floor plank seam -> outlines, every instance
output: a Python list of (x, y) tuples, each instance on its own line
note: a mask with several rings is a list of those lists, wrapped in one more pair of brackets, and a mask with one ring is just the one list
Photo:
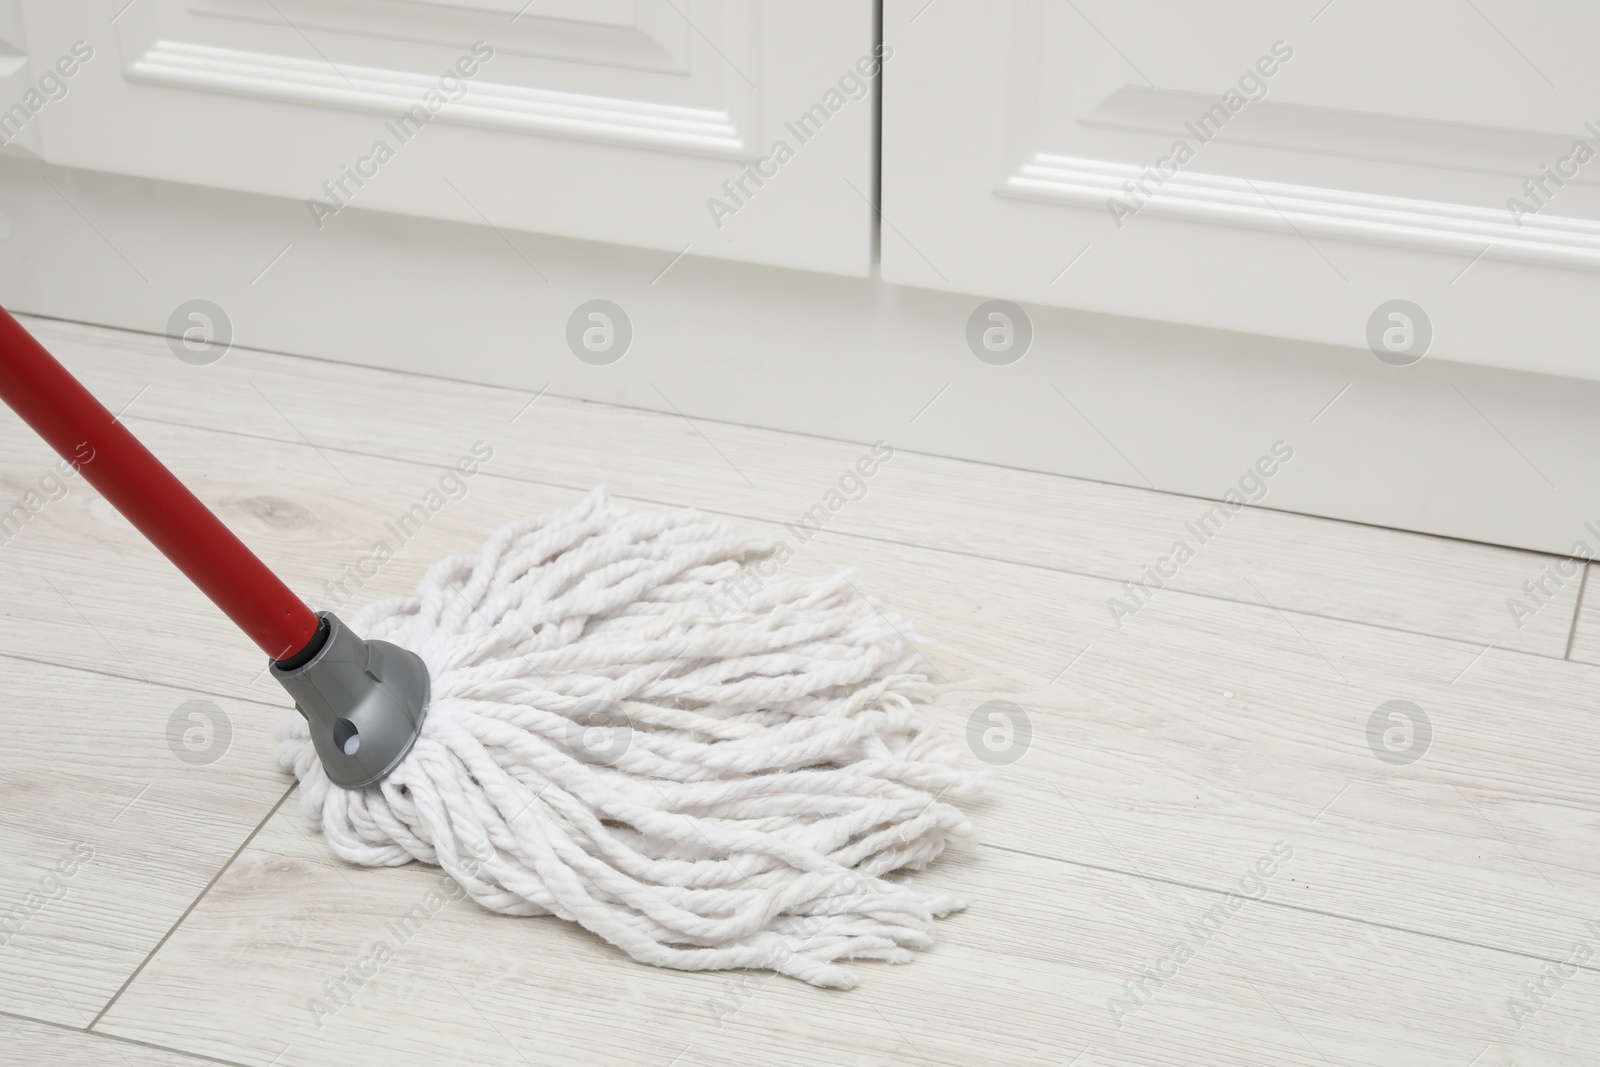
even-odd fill
[(44, 1026), (54, 1030), (89, 1036), (93, 1038), (177, 1055), (199, 1062), (217, 1064), (223, 1067), (250, 1067), (248, 1065), (174, 1047), (124, 1036), (104, 1031), (92, 1031), (51, 1020), (34, 1017), (0, 1009), (0, 1017)]
[[(1280, 909), (1425, 938), (1436, 941), (1539, 962), (1566, 965), (1570, 961), (1540, 955), (1535, 952), (1494, 945), (1345, 914), (1263, 897), (1254, 899), (1259, 903)], [(981, 847), (1061, 864), (1224, 897), (1231, 891), (1159, 876), (1138, 873), (1111, 866), (1096, 864), (1033, 852), (1023, 849), (981, 841)], [(1600, 975), (1600, 959), (1590, 963), (1571, 963), (1582, 970)]]
[(86, 665), (78, 660), (50, 660), (8, 651), (0, 651), (0, 659), (30, 663), (46, 667), (59, 668), (95, 675), (116, 681), (132, 681), (218, 699), (250, 703), (273, 710), (286, 710), (282, 702), (218, 691), (202, 689), (167, 681), (158, 681), (119, 673), (101, 668)]
[(1563, 658), (1570, 661), (1581, 618), (1587, 585), (1593, 564), (1587, 562), (1584, 567), (1577, 596)]
[(95, 1033), (94, 1028), (105, 1016), (151, 961), (255, 838), (293, 792), (297, 783), (290, 783), (281, 796), (222, 865), (178, 918), (84, 1029)]
[[(1096, 573), (990, 556), (966, 550), (935, 546), (856, 532), (830, 531), (842, 537), (1053, 573), (1119, 585), (1116, 579)], [(1285, 612), (1299, 616), (1353, 625), (1379, 631), (1425, 637), (1470, 646), (1483, 644), (1479, 639), (1460, 637), (1294, 608), (1284, 608)], [(283, 439), (229, 429), (206, 427), (146, 416), (129, 416), (129, 422), (143, 421), (159, 425), (284, 444), (296, 444)], [(403, 463), (424, 469), (445, 470), (448, 465), (321, 443), (317, 447), (336, 453), (376, 460)], [(582, 493), (593, 487), (544, 480), (499, 472), (484, 471), (482, 475), (511, 482)], [(1173, 588), (1172, 593), (1197, 597), (1215, 602), (1264, 609), (1260, 603), (1201, 591)], [(696, 510), (733, 519), (769, 523), (782, 521), (769, 517), (696, 505)], [(685, 507), (681, 502), (617, 493), (614, 497), (620, 501), (670, 508)], [(1499, 651), (1558, 662), (1566, 658), (1553, 654), (1492, 646)], [(1487, 547), (1544, 556), (1527, 550), (1492, 545)], [(1346, 520), (1323, 519), (1331, 523), (1340, 523)], [(1590, 666), (1583, 661), (1570, 661)]]

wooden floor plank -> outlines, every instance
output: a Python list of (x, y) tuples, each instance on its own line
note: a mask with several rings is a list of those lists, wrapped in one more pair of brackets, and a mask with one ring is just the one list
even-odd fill
[[(855, 565), (861, 590), (908, 614), (941, 642), (927, 653), (941, 676), (976, 687), (949, 694), (940, 707), (947, 729), (965, 736), (972, 715), (990, 700), (1011, 701), (1032, 717), (1033, 742), (1021, 759), (995, 768), (998, 789), (978, 818), (988, 841), (1040, 855), (1213, 888), (1228, 868), (1286, 833), (1303, 839), (1305, 880), (1293, 899), (1309, 909), (1547, 957), (1560, 951), (1572, 921), (1600, 891), (1600, 843), (1592, 813), (1600, 804), (1593, 768), (1600, 755), (1588, 694), (1600, 679), (1594, 667), (1175, 592), (1164, 592), (1118, 629), (1101, 609), (1115, 587), (1102, 580), (829, 532), (795, 545), (790, 571), (821, 575)], [(204, 605), (164, 616), (159, 628), (124, 623), (129, 608), (187, 594), (181, 580), (125, 527), (94, 523), (98, 501), (79, 492), (38, 517), (60, 532), (16, 541), (0, 554), (0, 575), (40, 607), (29, 617), (0, 616), (0, 638), (41, 658), (82, 641), (86, 619), (151, 676), (173, 686), (282, 703), (256, 652)], [(398, 461), (343, 455), (341, 475), (302, 446), (146, 423), (139, 428), (299, 588), (316, 589), (390, 533), (385, 525), (436, 483), (439, 472)], [(361, 601), (405, 591), (442, 554), (472, 550), (500, 519), (571, 505), (580, 494), (482, 472), (357, 592)], [(1415, 703), (1432, 723), (1430, 748), (1412, 764), (1387, 763), (1370, 747), (1368, 720), (1395, 699)], [(281, 474), (292, 489), (265, 497), (252, 463)], [(48, 552), (79, 552), (72, 574), (35, 589), (39, 575), (67, 566)], [(790, 537), (780, 525), (740, 520), (748, 528)], [(205, 649), (205, 655), (162, 656), (163, 648)], [(104, 668), (127, 669), (107, 653)]]
[(88, 1024), (285, 792), (284, 778), (270, 764), (269, 718), (261, 706), (225, 698), (193, 705), (194, 695), (182, 689), (7, 658), (7, 683), (0, 695), (5, 741), (0, 750), (0, 879), (0, 1005), (5, 1011), (80, 1027)]
[[(828, 516), (832, 529), (1127, 581), (1149, 581), (1146, 566), (1176, 574), (1161, 581), (1169, 588), (1254, 603), (1267, 599), (1287, 608), (1559, 657), (1563, 654), (1576, 589), (1555, 590), (1527, 615), (1507, 608), (1551, 560), (1541, 555), (1253, 508), (1216, 512), (1209, 501), (901, 452), (856, 490), (867, 494)], [(173, 358), (164, 339), (32, 318), (27, 324), (114, 407), (133, 401), (134, 414), (320, 446), (330, 466), (339, 449), (449, 464), (469, 442), (483, 436), (497, 449), (494, 471), (582, 489), (603, 481), (626, 495), (792, 523), (825, 500), (868, 450), (856, 444), (546, 397), (494, 388), (238, 350), (211, 367), (194, 367)], [(1276, 473), (1262, 481), (1270, 507), (1273, 480), (1294, 478), (1295, 462), (1271, 458), (1274, 442), (1262, 441), (1259, 453), (1238, 457), (1241, 480), (1263, 456)], [(891, 449), (902, 426), (886, 423), (881, 434)], [(1174, 549), (1181, 540), (1194, 555), (1179, 567)], [(1296, 433), (1285, 430), (1284, 446), (1294, 450)]]
[[(1291, 835), (1305, 844), (1293, 903), (1361, 920), (1544, 955), (1559, 954), (1572, 924), (1600, 891), (1600, 785), (1591, 770), (1600, 759), (1600, 735), (1588, 695), (1600, 684), (1596, 668), (1470, 647), (1177, 595), (1139, 617), (1139, 632), (1096, 629), (1091, 593), (1055, 576), (1007, 573), (1006, 565), (972, 566), (957, 578), (909, 555), (874, 557), (860, 588), (918, 619), (949, 619), (928, 655), (947, 678), (977, 682), (977, 691), (944, 700), (946, 728), (961, 732), (994, 699), (1016, 704), (1031, 717), (1032, 740), (1016, 761), (996, 769), (995, 799), (982, 820), (987, 840), (1041, 855), (1217, 888), (1221, 872), (1277, 837)], [(1397, 700), (1396, 714), (1427, 719), (1431, 737), (1412, 731), (1412, 752), (1391, 751), (1381, 736), (1402, 725), (1383, 710)], [(849, 546), (816, 545), (818, 572), (849, 559)], [(1368, 726), (1375, 715), (1381, 722), (1376, 749)], [(1408, 741), (1402, 732), (1388, 738), (1396, 750)]]
[(230, 1062), (198, 1057), (190, 1054), (16, 1017), (0, 1016), (0, 1047), (4, 1047), (9, 1062), (20, 1064), (69, 1064), (75, 1067), (201, 1067), (206, 1064)]
[[(1600, 680), (1590, 602), (1565, 662), (1576, 588), (1513, 625), (1506, 601), (1550, 563), (1545, 557), (1252, 510), (1240, 511), (1169, 586), (1113, 621), (1126, 570), (1180, 527), (1197, 501), (898, 454), (814, 536), (789, 527), (857, 459), (859, 446), (544, 398), (511, 425), (530, 396), (238, 352), (212, 368), (191, 368), (111, 331), (33, 322), (106, 397), (138, 398), (125, 418), (288, 581), (320, 604), (475, 440), (491, 440), (496, 456), (374, 575), (348, 585), (356, 604), (408, 589), (440, 555), (474, 549), (501, 520), (572, 504), (597, 479), (646, 501), (698, 504), (792, 543), (794, 574), (858, 567), (857, 586), (940, 640), (926, 654), (952, 688), (935, 713), (984, 756), (985, 705), (1003, 699), (1026, 712), (1032, 735), (973, 814), (988, 845), (917, 877), (962, 888), (975, 901), (929, 958), (906, 968), (876, 968), (860, 996), (640, 968), (570, 926), (494, 917), (454, 904), (325, 1027), (311, 1025), (305, 1003), (437, 875), (345, 869), (285, 809), (273, 817), (120, 997), (100, 1025), (117, 1034), (243, 1063), (499, 1061), (648, 1063), (693, 1062), (869, 1063), (1046, 1062), (1131, 1063), (1579, 1063), (1595, 1046), (1594, 972), (1563, 967), (1578, 945), (1600, 945), (1589, 923), (1600, 886), (1599, 742), (1590, 695)], [(0, 701), (4, 855), (0, 903), (22, 901), (77, 842), (95, 850), (0, 948), (0, 1009), (76, 1027), (95, 1016), (283, 794), (267, 734), (287, 708), (254, 649), (79, 480), (0, 546), (0, 645), (15, 682)], [(1109, 1003), (1280, 841), (1295, 850), (1281, 877), (1119, 1027)], [(204, 699), (228, 714), (233, 740), (218, 763), (186, 762), (166, 740), (173, 712)], [(0, 490), (14, 500), (39, 483), (51, 457), (15, 421), (0, 420)], [(1411, 763), (1383, 744), (1405, 742), (1390, 701), (1423, 709), (1432, 734)], [(1555, 992), (1517, 1028), (1512, 1009), (1526, 981)], [(739, 1007), (719, 1024), (706, 1000)]]
[[(942, 923), (938, 947), (905, 966), (862, 965), (863, 986), (843, 994), (766, 976), (670, 972), (638, 965), (574, 926), (554, 920), (495, 917), (465, 900), (445, 904), (402, 937), (392, 924), (435, 890), (440, 874), (429, 867), (357, 871), (332, 861), (287, 808), (279, 813), (100, 1024), (109, 1033), (251, 1063), (486, 1063), (593, 1064), (938, 1065), (1072, 1063), (1084, 1065), (1426, 1065), (1583, 1064), (1599, 1036), (1590, 994), (1600, 975), (1585, 971), (1518, 1027), (1508, 1005), (1541, 970), (1534, 961), (1228, 897), (987, 849), (950, 855), (916, 878), (919, 884), (960, 887), (970, 910)], [(1299, 855), (1285, 841), (1274, 873), (1249, 895), (1291, 893)], [(1167, 975), (1145, 983), (1138, 999), (1128, 989), (1146, 973)], [(1229, 872), (1237, 882), (1260, 857)], [(374, 964), (381, 943), (393, 958)]]

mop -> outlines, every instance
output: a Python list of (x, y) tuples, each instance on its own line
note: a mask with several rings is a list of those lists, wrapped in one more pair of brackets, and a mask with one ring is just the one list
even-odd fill
[(505, 524), (473, 555), (450, 556), (431, 567), (413, 594), (363, 606), (347, 624), (331, 612), (313, 612), (10, 316), (0, 309), (0, 396), (260, 647), (297, 709), (278, 732), (277, 759), (299, 779), (302, 808), (338, 857), (359, 865), (437, 864), (480, 906), (509, 916), (555, 916), (580, 925), (642, 963), (685, 970), (764, 969), (828, 988), (853, 989), (859, 978), (840, 961), (872, 959), (901, 963), (933, 945), (933, 921), (965, 906), (957, 894), (915, 887), (893, 874), (923, 869), (951, 843), (971, 839), (970, 823), (951, 800), (977, 795), (982, 781), (920, 709), (936, 695), (910, 623), (860, 595), (844, 574), (822, 582), (778, 575), (730, 608), (725, 592), (775, 545), (696, 511), (634, 513), (597, 489), (571, 509)]

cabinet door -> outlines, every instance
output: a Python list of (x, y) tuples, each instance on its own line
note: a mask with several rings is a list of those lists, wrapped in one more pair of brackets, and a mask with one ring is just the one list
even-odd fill
[(1600, 378), (1591, 325), (1600, 273), (1600, 83), (1591, 52), (1600, 35), (1600, 7), (1571, 0), (1083, 0), (886, 0), (884, 33), (894, 52), (884, 75), (883, 274), (894, 282), (1353, 346), (1370, 346), (1389, 363), (1423, 356)]
[(112, 23), (104, 3), (22, 0), (31, 62), (47, 65), (82, 39), (94, 54), (72, 78), (69, 97), (45, 106), (34, 120), (51, 163), (292, 198), (305, 202), (307, 231), (333, 230), (346, 206), (861, 276), (871, 257), (874, 88), (856, 72), (875, 44), (873, 5), (862, 0), (440, 0), (120, 0)]

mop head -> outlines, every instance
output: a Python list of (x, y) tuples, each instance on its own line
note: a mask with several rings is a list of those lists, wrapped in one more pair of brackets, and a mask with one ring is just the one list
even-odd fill
[(570, 510), (506, 525), (476, 555), (446, 558), (430, 570), (414, 595), (371, 604), (350, 619), (356, 632), (417, 651), (432, 675), (432, 696), (422, 734), (400, 765), (378, 786), (350, 791), (329, 783), (298, 714), (285, 723), (276, 755), (300, 781), (303, 809), (342, 859), (365, 865), (437, 864), (481, 906), (511, 916), (555, 916), (575, 922), (644, 963), (687, 970), (764, 969), (841, 990), (858, 984), (841, 959), (910, 960), (912, 950), (931, 948), (933, 920), (965, 906), (957, 896), (889, 879), (893, 872), (922, 869), (951, 842), (972, 835), (968, 820), (948, 799), (975, 795), (982, 781), (916, 706), (935, 694), (906, 622), (862, 598), (844, 575), (822, 582), (775, 576), (729, 602), (744, 563), (770, 557), (775, 544), (693, 511), (633, 514), (599, 489)]

